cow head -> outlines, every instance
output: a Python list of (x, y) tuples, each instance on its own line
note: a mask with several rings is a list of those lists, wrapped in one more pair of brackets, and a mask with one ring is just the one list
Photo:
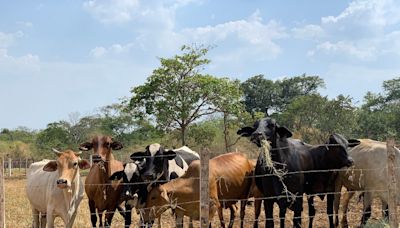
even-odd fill
[(261, 147), (261, 142), (262, 140), (266, 140), (270, 142), (271, 143), (275, 143), (278, 138), (288, 138), (292, 136), (292, 133), (285, 127), (281, 127), (276, 123), (275, 119), (268, 117), (259, 120), (254, 123), (253, 127), (244, 127), (240, 129), (237, 133), (237, 134), (242, 136), (245, 137), (250, 137), (250, 140), (254, 143), (259, 147)]
[(80, 150), (84, 151), (88, 151), (92, 149), (94, 150), (94, 160), (99, 159), (106, 161), (106, 157), (111, 153), (111, 150), (119, 150), (123, 148), (122, 144), (120, 142), (114, 141), (112, 137), (108, 136), (97, 136), (93, 138), (92, 138), (91, 142), (86, 142), (81, 144), (79, 148)]
[(327, 151), (325, 159), (327, 164), (325, 165), (331, 166), (328, 168), (337, 168), (348, 167), (353, 165), (353, 159), (349, 156), (348, 151), (348, 147), (352, 147), (356, 146), (360, 144), (360, 140), (353, 139), (347, 140), (346, 138), (339, 134), (331, 134), (329, 137), (327, 144)]
[(154, 219), (158, 217), (166, 210), (170, 208), (170, 198), (167, 192), (162, 186), (159, 186), (152, 189), (147, 196), (146, 205), (146, 209), (145, 207), (144, 212), (143, 219), (145, 223), (149, 223), (149, 222), (153, 223)]
[(134, 161), (143, 162), (144, 159), (144, 165), (142, 171), (141, 169), (141, 174), (142, 178), (146, 181), (152, 181), (160, 179), (161, 176), (167, 176), (168, 168), (168, 161), (173, 159), (176, 157), (176, 153), (171, 150), (165, 150), (160, 144), (156, 143), (147, 146), (145, 152), (136, 152), (131, 154), (130, 158)]
[(57, 155), (57, 160), (48, 162), (43, 168), (44, 171), (53, 172), (58, 170), (59, 176), (58, 180), (56, 182), (58, 187), (62, 189), (70, 188), (72, 183), (79, 171), (79, 169), (86, 169), (90, 168), (90, 164), (87, 160), (83, 160), (79, 158), (80, 153), (73, 152), (72, 150), (67, 150), (63, 152), (60, 152), (54, 149), (53, 148), (53, 152)]
[(121, 181), (124, 183), (123, 188), (121, 199), (127, 200), (131, 200), (134, 199), (134, 194), (136, 193), (136, 189), (138, 189), (138, 183), (141, 182), (140, 175), (141, 163), (137, 161), (133, 162), (132, 162), (124, 164), (124, 170), (113, 173), (109, 179), (112, 181)]

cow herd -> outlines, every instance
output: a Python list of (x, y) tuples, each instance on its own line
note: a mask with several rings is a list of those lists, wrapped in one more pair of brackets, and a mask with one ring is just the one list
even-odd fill
[[(268, 116), (255, 122), (253, 126), (242, 127), (236, 134), (247, 138), (261, 149), (257, 160), (250, 159), (242, 152), (225, 153), (209, 160), (209, 196), (210, 200), (209, 213), (211, 219), (217, 211), (222, 228), (226, 225), (222, 213), (224, 208), (230, 209), (230, 218), (228, 227), (233, 227), (236, 211), (236, 205), (240, 200), (240, 227), (244, 226), (245, 208), (249, 199), (254, 197), (254, 227), (258, 227), (258, 220), (263, 202), (265, 213), (265, 227), (274, 227), (273, 209), (275, 202), (279, 208), (280, 227), (285, 227), (285, 216), (288, 208), (294, 212), (293, 227), (301, 227), (304, 194), (308, 202), (309, 227), (313, 227), (313, 219), (316, 212), (313, 201), (315, 197), (325, 198), (330, 227), (347, 226), (346, 212), (349, 200), (356, 191), (362, 191), (364, 209), (361, 225), (365, 224), (370, 216), (372, 199), (378, 197), (382, 202), (383, 210), (387, 216), (387, 206), (389, 199), (387, 190), (388, 178), (387, 173), (386, 144), (368, 139), (347, 139), (339, 134), (331, 134), (323, 145), (311, 145), (292, 138), (292, 132)], [(80, 152), (52, 150), (57, 156), (57, 160), (45, 160), (31, 164), (27, 174), (26, 193), (31, 205), (33, 218), (33, 227), (54, 227), (54, 217), (61, 217), (67, 228), (72, 226), (85, 191), (88, 199), (92, 227), (110, 227), (116, 210), (125, 218), (125, 228), (132, 224), (132, 213), (133, 207), (140, 216), (135, 226), (150, 227), (158, 220), (158, 224), (162, 225), (161, 215), (170, 208), (174, 214), (177, 227), (184, 227), (184, 215), (189, 218), (189, 227), (193, 227), (193, 220), (200, 220), (200, 155), (186, 146), (175, 149), (168, 149), (157, 143), (148, 145), (143, 151), (130, 154), (131, 161), (124, 164), (114, 158), (112, 151), (122, 149), (122, 144), (107, 136), (96, 136), (91, 141), (82, 143), (79, 147)], [(339, 221), (338, 212), (342, 186), (348, 190), (343, 199), (343, 218)], [(92, 165), (86, 160), (80, 158), (81, 151), (91, 151), (93, 161)], [(90, 169), (84, 184), (80, 175), (80, 170)], [(400, 166), (400, 151), (395, 147), (395, 163)], [(396, 178), (400, 178), (400, 171), (396, 169)]]

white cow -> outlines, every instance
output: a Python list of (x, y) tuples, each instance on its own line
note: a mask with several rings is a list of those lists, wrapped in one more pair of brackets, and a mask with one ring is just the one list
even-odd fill
[(31, 205), (33, 217), (33, 228), (39, 228), (39, 218), (41, 215), (41, 227), (46, 227), (46, 221), (49, 228), (54, 227), (54, 220), (57, 216), (61, 217), (65, 224), (65, 227), (69, 228), (73, 225), (79, 204), (83, 197), (84, 191), (84, 187), (79, 173), (79, 169), (86, 169), (90, 168), (89, 161), (79, 159), (79, 154), (69, 150), (62, 152), (52, 150), (58, 155), (57, 160), (44, 160), (32, 164), (27, 173), (27, 178), (26, 193)]
[[(360, 139), (360, 144), (349, 151), (349, 155), (353, 158), (354, 166), (339, 172), (335, 185), (335, 192), (340, 192), (343, 185), (349, 191), (344, 195), (343, 210), (343, 218), (340, 225), (345, 227), (347, 224), (347, 210), (349, 201), (355, 191), (363, 191), (363, 204), (364, 206), (362, 220), (362, 224), (365, 224), (370, 216), (371, 212), (372, 198), (379, 198), (382, 202), (382, 207), (386, 209), (388, 202), (388, 191), (387, 152), (386, 143), (367, 139)], [(336, 217), (336, 223), (338, 226), (338, 212), (340, 200), (340, 194), (336, 194), (334, 205)], [(400, 153), (399, 149), (395, 148), (395, 166), (400, 167)], [(396, 169), (397, 189), (400, 189), (400, 169)], [(397, 194), (397, 199), (390, 199), (400, 202), (400, 194)]]

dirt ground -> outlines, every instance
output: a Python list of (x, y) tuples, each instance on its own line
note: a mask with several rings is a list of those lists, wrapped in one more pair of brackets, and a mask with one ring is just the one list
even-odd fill
[[(25, 177), (23, 176), (5, 180), (6, 218), (6, 226), (10, 228), (31, 227), (31, 219), (32, 221), (30, 205), (25, 193)], [(361, 218), (362, 210), (362, 204), (358, 202), (357, 203), (358, 197), (353, 197), (349, 207), (348, 219), (350, 227), (355, 227), (358, 225)], [(87, 198), (86, 196), (80, 205), (74, 227), (78, 228), (85, 227), (90, 227), (90, 219)], [(314, 221), (313, 227), (320, 228), (328, 227), (328, 218), (326, 214), (326, 202), (316, 199), (316, 203), (315, 203), (317, 211)], [(249, 228), (253, 226), (254, 218), (254, 209), (253, 205), (246, 206), (245, 227)], [(175, 227), (175, 221), (170, 212), (166, 211), (163, 215), (162, 219), (163, 227)], [(379, 202), (375, 201), (373, 205), (373, 212), (372, 216), (373, 220), (381, 219), (381, 208)], [(308, 227), (307, 204), (305, 200), (302, 216), (302, 227)], [(123, 218), (119, 214), (115, 214), (112, 227), (123, 227)], [(286, 226), (291, 228), (293, 213), (289, 210), (286, 216)], [(275, 205), (274, 213), (275, 227), (279, 227), (278, 220), (278, 209)], [(260, 228), (264, 226), (264, 214), (263, 209), (259, 219)], [(219, 227), (219, 222), (217, 214), (213, 219), (213, 227)], [(228, 224), (229, 214), (229, 210), (225, 210), (223, 214), (227, 225)], [(56, 218), (56, 227), (63, 227), (62, 219)], [(138, 218), (137, 214), (133, 212), (133, 221), (137, 224)], [(239, 221), (237, 220), (234, 227), (239, 227)], [(195, 227), (199, 227), (199, 222), (195, 222)], [(188, 227), (187, 222), (189, 220), (185, 220), (185, 227)], [(137, 227), (137, 225), (133, 225), (130, 227)], [(238, 220), (238, 212), (236, 218)]]

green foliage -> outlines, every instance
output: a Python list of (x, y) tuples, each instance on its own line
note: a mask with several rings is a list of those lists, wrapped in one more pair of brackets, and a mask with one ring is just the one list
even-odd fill
[(183, 55), (176, 55), (172, 58), (160, 58), (161, 66), (153, 71), (152, 75), (148, 77), (145, 84), (136, 87), (131, 90), (133, 95), (129, 102), (128, 110), (134, 112), (138, 118), (153, 117), (159, 128), (166, 130), (179, 129), (181, 133), (180, 137), (182, 145), (186, 145), (186, 130), (190, 124), (203, 117), (218, 112), (235, 113), (240, 107), (240, 101), (241, 93), (237, 82), (232, 82), (228, 79), (224, 78), (217, 78), (213, 76), (199, 73), (211, 61), (205, 58), (209, 48), (192, 46), (182, 46)]
[(326, 97), (315, 94), (311, 95), (305, 96), (300, 96), (294, 99), (292, 103), (288, 105), (286, 110), (278, 118), (281, 123), (285, 123), (288, 127), (297, 133), (299, 137), (308, 142), (313, 143), (322, 143), (328, 136), (328, 135), (335, 132), (343, 134), (347, 136), (351, 136), (355, 127), (355, 109), (350, 98), (340, 95), (337, 98), (330, 100)]
[(317, 89), (324, 87), (324, 81), (318, 76), (306, 76), (304, 73), (303, 75), (275, 81), (265, 79), (263, 75), (258, 75), (250, 78), (241, 84), (244, 92), (246, 110), (249, 112), (265, 112), (266, 109), (277, 112), (283, 112), (288, 105), (297, 97), (306, 95), (317, 94)]

